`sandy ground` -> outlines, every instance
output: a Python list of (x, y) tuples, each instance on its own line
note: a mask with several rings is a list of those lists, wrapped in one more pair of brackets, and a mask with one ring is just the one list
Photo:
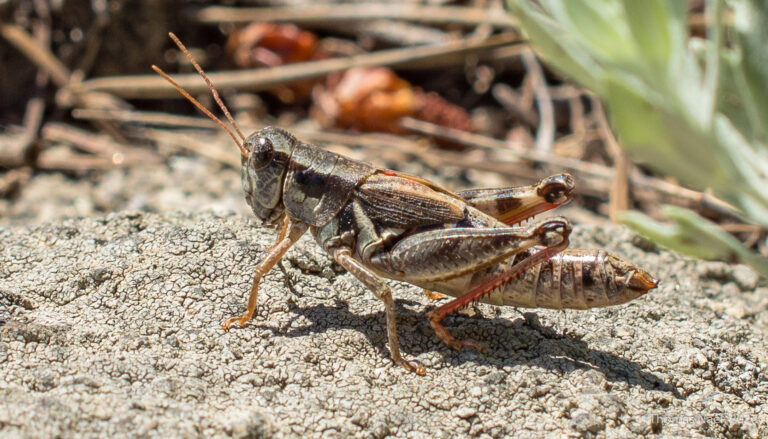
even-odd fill
[[(446, 319), (449, 329), (458, 337), (473, 338), (487, 345), (490, 353), (454, 352), (440, 343), (423, 314), (436, 305), (412, 286), (393, 283), (398, 303), (399, 332), (404, 353), (428, 366), (428, 376), (419, 377), (398, 368), (389, 360), (382, 304), (326, 256), (310, 238), (303, 239), (262, 282), (259, 315), (243, 329), (222, 331), (218, 324), (243, 310), (253, 271), (275, 237), (274, 232), (254, 227), (242, 194), (237, 171), (198, 158), (174, 156), (166, 166), (137, 166), (75, 179), (58, 174), (37, 173), (14, 201), (0, 200), (0, 437), (274, 437), (457, 437), (554, 436), (629, 437), (658, 435), (752, 437), (768, 436), (767, 380), (768, 288), (747, 268), (689, 260), (654, 247), (625, 229), (608, 225), (578, 207), (558, 210), (576, 223), (572, 247), (605, 248), (636, 263), (663, 280), (660, 289), (623, 307), (579, 312), (510, 309), (480, 305), (471, 312)], [(435, 170), (413, 162), (402, 169), (456, 188), (513, 184), (491, 175), (452, 168)]]
[(480, 305), (473, 314), (448, 318), (447, 325), (456, 336), (481, 340), (490, 350), (486, 356), (470, 351), (457, 353), (440, 344), (423, 315), (435, 304), (410, 285), (393, 284), (398, 302), (399, 332), (404, 353), (428, 366), (423, 378), (403, 371), (389, 360), (382, 305), (352, 277), (336, 268), (311, 239), (303, 239), (262, 282), (259, 315), (243, 329), (223, 331), (218, 323), (242, 311), (254, 268), (274, 238), (274, 232), (254, 227), (240, 214), (126, 212), (100, 217), (56, 221), (32, 227), (10, 226), (0, 229), (0, 436), (59, 437), (208, 437), (449, 437), (562, 436), (628, 437), (657, 435), (761, 437), (768, 435), (766, 331), (768, 293), (749, 270), (717, 263), (700, 263), (652, 248), (623, 228), (578, 226), (573, 246), (608, 249), (653, 272), (663, 283), (657, 291), (625, 306), (594, 311), (525, 311)]

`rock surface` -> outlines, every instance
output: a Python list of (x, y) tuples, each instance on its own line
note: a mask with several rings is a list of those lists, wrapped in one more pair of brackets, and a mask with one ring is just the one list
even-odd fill
[[(474, 316), (460, 315), (446, 319), (447, 326), (457, 337), (477, 339), (490, 348), (486, 357), (471, 351), (453, 352), (437, 340), (423, 315), (434, 304), (412, 286), (392, 283), (398, 300), (399, 333), (404, 354), (428, 366), (425, 378), (407, 373), (389, 360), (382, 305), (348, 274), (341, 272), (306, 236), (262, 282), (258, 315), (245, 328), (225, 331), (218, 325), (226, 318), (243, 311), (254, 268), (275, 237), (272, 231), (255, 228), (243, 217), (233, 215), (121, 213), (99, 218), (64, 220), (38, 226), (0, 228), (0, 436), (60, 437), (457, 437), (556, 436), (629, 437), (657, 435), (764, 437), (768, 436), (768, 360), (766, 334), (768, 291), (742, 272), (731, 272), (730, 280), (708, 275), (693, 262), (662, 250), (648, 254), (626, 229), (577, 227), (573, 247), (606, 248), (648, 270), (663, 280), (659, 290), (622, 307), (587, 311), (526, 310), (524, 317), (513, 309), (479, 305)], [(721, 282), (739, 285), (726, 289)]]

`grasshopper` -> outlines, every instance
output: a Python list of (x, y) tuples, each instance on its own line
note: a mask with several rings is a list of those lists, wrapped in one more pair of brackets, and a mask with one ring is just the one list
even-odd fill
[(400, 352), (396, 326), (395, 303), (385, 278), (402, 281), (424, 288), (427, 293), (435, 292), (457, 297), (426, 314), (437, 336), (453, 349), (469, 348), (484, 351), (484, 347), (473, 340), (457, 340), (440, 323), (448, 315), (477, 301), (506, 306), (581, 309), (621, 304), (647, 293), (659, 284), (649, 273), (616, 256), (600, 250), (567, 249), (571, 225), (566, 218), (555, 217), (522, 227), (521, 222), (570, 201), (575, 182), (567, 173), (546, 178), (531, 186), (485, 189), (454, 192), (421, 178), (364, 164), (301, 141), (283, 129), (266, 127), (245, 138), (206, 75), (179, 40), (170, 34), (206, 82), (237, 135), (155, 65), (154, 69), (233, 138), (241, 154), (241, 178), (246, 201), (261, 224), (279, 229), (277, 240), (257, 267), (245, 313), (225, 321), (221, 327), (244, 326), (256, 312), (260, 280), (308, 230), (319, 245), (384, 303), (389, 348), (393, 361), (407, 370), (424, 376), (426, 370), (418, 361), (406, 360)]

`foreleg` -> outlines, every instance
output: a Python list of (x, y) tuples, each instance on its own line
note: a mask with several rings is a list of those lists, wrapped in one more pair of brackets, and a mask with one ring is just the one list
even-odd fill
[(256, 311), (257, 305), (258, 288), (262, 277), (279, 261), (295, 242), (305, 233), (308, 228), (307, 224), (291, 220), (290, 218), (285, 217), (283, 224), (279, 233), (278, 239), (275, 244), (271, 247), (265, 259), (258, 264), (254, 277), (249, 298), (246, 312), (240, 316), (234, 317), (227, 320), (222, 324), (222, 329), (229, 329), (233, 323), (237, 322), (240, 327), (243, 327)]

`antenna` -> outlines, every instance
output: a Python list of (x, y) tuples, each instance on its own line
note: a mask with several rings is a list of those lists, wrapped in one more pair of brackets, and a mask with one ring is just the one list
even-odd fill
[(209, 78), (187, 49), (174, 33), (169, 32), (170, 37), (182, 51), (204, 80), (210, 89), (215, 100), (224, 113), (230, 123), (243, 141), (245, 140), (245, 136), (242, 134), (226, 106), (223, 103), (216, 89), (213, 85)]
[(208, 77), (187, 49), (173, 33), (169, 33), (170, 38), (175, 42), (205, 81), (209, 88), (215, 100), (226, 116), (231, 125), (240, 137), (239, 140), (229, 127), (228, 127), (185, 90), (165, 72), (156, 65), (152, 65), (152, 69), (170, 83), (181, 94), (207, 116), (213, 120), (226, 131), (235, 142), (241, 152), (241, 156), (244, 160), (248, 158), (248, 150), (244, 147), (242, 143), (246, 138), (239, 129), (233, 118), (228, 110), (221, 100), (217, 91)]

